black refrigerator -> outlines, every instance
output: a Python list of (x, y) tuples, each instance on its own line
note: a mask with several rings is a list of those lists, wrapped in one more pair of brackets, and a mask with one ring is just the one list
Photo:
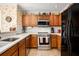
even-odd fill
[(62, 40), (61, 53), (62, 56), (79, 56), (79, 4), (78, 3), (74, 3), (76, 4), (73, 4), (66, 10), (62, 13)]

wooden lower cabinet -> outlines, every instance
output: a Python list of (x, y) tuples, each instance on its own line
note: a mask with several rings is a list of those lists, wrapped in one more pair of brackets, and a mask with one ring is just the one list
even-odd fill
[(57, 48), (57, 36), (55, 35), (51, 35), (51, 48)]
[(56, 48), (61, 49), (61, 36), (55, 35), (51, 35), (51, 48)]
[(30, 48), (30, 36), (26, 37), (26, 55), (28, 55)]
[(19, 56), (25, 56), (26, 54), (25, 42), (25, 39), (24, 39), (20, 41), (18, 46), (19, 50)]
[(61, 36), (57, 36), (57, 42), (58, 42), (57, 44), (58, 46), (57, 45), (58, 49), (61, 49)]
[(13, 55), (11, 56), (18, 56), (18, 51), (19, 50), (15, 51)]
[[(0, 55), (1, 56), (14, 56), (16, 51), (18, 52), (18, 49), (17, 44), (13, 46), (6, 51)], [(18, 56), (18, 53), (15, 55)]]
[(6, 51), (4, 53), (0, 54), (0, 56), (24, 56), (28, 55), (30, 48), (29, 50), (30, 44), (30, 36), (26, 37), (26, 38), (21, 40), (21, 41), (10, 48)]
[(30, 43), (30, 48), (37, 48), (38, 42), (38, 38), (36, 34), (32, 34), (31, 36)]

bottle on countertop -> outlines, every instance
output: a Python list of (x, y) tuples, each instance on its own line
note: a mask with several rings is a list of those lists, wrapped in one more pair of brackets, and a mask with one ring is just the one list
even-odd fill
[(51, 31), (51, 33), (54, 33), (54, 28), (52, 26)]

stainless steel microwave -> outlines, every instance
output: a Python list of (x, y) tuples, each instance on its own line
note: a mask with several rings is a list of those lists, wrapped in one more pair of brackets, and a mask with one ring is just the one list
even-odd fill
[(45, 27), (49, 26), (49, 20), (38, 20), (38, 26), (41, 27)]

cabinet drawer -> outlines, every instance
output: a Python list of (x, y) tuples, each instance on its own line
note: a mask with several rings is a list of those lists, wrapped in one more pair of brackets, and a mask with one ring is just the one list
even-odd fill
[(2, 54), (0, 55), (3, 56), (10, 56), (18, 49), (17, 44), (13, 46), (6, 51)]
[(37, 35), (33, 35), (35, 34), (31, 35), (31, 37), (33, 37), (37, 38)]

